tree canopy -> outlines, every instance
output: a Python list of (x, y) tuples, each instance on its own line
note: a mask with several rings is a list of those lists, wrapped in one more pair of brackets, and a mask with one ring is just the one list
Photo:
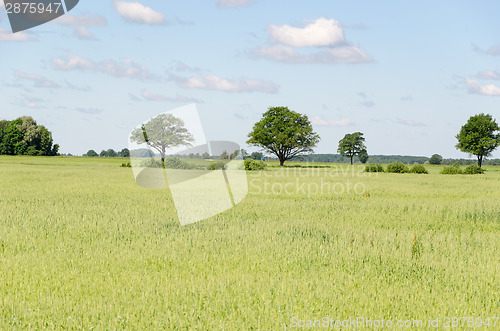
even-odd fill
[(356, 132), (351, 134), (346, 134), (339, 142), (338, 151), (342, 156), (350, 158), (350, 163), (353, 164), (353, 158), (354, 156), (366, 153), (366, 147), (364, 144), (365, 139), (362, 132)]
[(284, 162), (300, 154), (312, 152), (312, 148), (316, 146), (320, 139), (319, 135), (314, 132), (311, 124), (307, 116), (288, 109), (288, 107), (271, 107), (263, 115), (261, 120), (255, 124), (252, 131), (248, 136), (250, 139), (246, 142), (251, 145), (260, 147), (268, 152), (277, 156), (280, 162), (280, 166), (283, 166)]
[(38, 125), (32, 117), (24, 116), (11, 121), (0, 121), (0, 154), (9, 155), (22, 155), (45, 156), (53, 156), (58, 155), (59, 145), (53, 143), (52, 133), (47, 128), (42, 125)]
[(459, 133), (456, 137), (458, 141), (456, 148), (462, 151), (476, 156), (478, 161), (478, 166), (481, 167), (483, 159), (491, 154), (500, 144), (500, 134), (496, 132), (500, 130), (499, 126), (491, 115), (482, 113), (478, 115), (471, 116), (465, 125), (463, 125)]
[(167, 149), (185, 145), (190, 146), (194, 139), (190, 132), (185, 128), (182, 119), (176, 117), (171, 114), (161, 114), (133, 131), (130, 138), (131, 141), (140, 144), (146, 144), (160, 153), (162, 162), (164, 164)]
[(442, 156), (438, 154), (433, 154), (429, 160), (430, 165), (431, 164), (438, 165), (442, 164), (443, 160)]

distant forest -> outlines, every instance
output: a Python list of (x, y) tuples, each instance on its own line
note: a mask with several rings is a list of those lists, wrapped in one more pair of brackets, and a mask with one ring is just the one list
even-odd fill
[[(399, 162), (406, 164), (423, 164), (429, 161), (431, 157), (417, 156), (386, 155), (370, 155), (367, 163), (390, 164), (388, 163)], [(338, 154), (309, 154), (311, 155), (298, 156), (290, 161), (315, 162), (340, 163), (350, 163), (350, 159), (347, 157), (343, 157)], [(442, 164), (447, 165), (453, 164), (457, 162), (463, 165), (474, 164), (478, 161), (474, 159), (443, 159)], [(500, 159), (486, 160), (485, 165), (500, 165)], [(274, 158), (270, 159), (274, 161)], [(359, 163), (359, 160), (355, 160)]]

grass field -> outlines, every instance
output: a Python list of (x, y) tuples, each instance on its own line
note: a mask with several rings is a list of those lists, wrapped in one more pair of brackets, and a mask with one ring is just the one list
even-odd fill
[(125, 159), (0, 157), (0, 329), (52, 328), (115, 329), (283, 329), (294, 325), (292, 321), (329, 318), (342, 320), (359, 317), (399, 320), (424, 320), (459, 316), (487, 318), (500, 315), (500, 167), (488, 167), (485, 175), (439, 175), (440, 166), (428, 166), (430, 175), (400, 174), (365, 174), (345, 164), (327, 169), (271, 169), (258, 173), (249, 173), (249, 195), (239, 205), (213, 218), (185, 227), (180, 226), (168, 191), (142, 188), (136, 185), (130, 168), (120, 168)]

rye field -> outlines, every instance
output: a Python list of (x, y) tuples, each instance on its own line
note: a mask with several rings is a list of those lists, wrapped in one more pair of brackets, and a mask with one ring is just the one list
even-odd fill
[(209, 219), (185, 227), (180, 226), (168, 190), (142, 188), (136, 185), (131, 169), (119, 167), (125, 158), (13, 157), (1, 156), (0, 161), (0, 329), (83, 329), (105, 330), (120, 329), (277, 330), (298, 327), (300, 321), (324, 319), (340, 320), (361, 317), (377, 320), (424, 320), (451, 317), (498, 318), (500, 309), (500, 167), (487, 167), (484, 175), (440, 175), (441, 166), (426, 166), (431, 174), (365, 174), (360, 166), (338, 165), (328, 168), (268, 168), (265, 172), (248, 172), (249, 194), (237, 207)]

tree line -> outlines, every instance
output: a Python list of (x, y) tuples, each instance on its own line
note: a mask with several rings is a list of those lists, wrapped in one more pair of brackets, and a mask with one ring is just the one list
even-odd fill
[(38, 125), (36, 121), (30, 116), (22, 116), (12, 121), (4, 120), (0, 120), (0, 154), (5, 155), (20, 155), (43, 156), (54, 156), (59, 155), (59, 145), (53, 143), (52, 133), (43, 125)]

